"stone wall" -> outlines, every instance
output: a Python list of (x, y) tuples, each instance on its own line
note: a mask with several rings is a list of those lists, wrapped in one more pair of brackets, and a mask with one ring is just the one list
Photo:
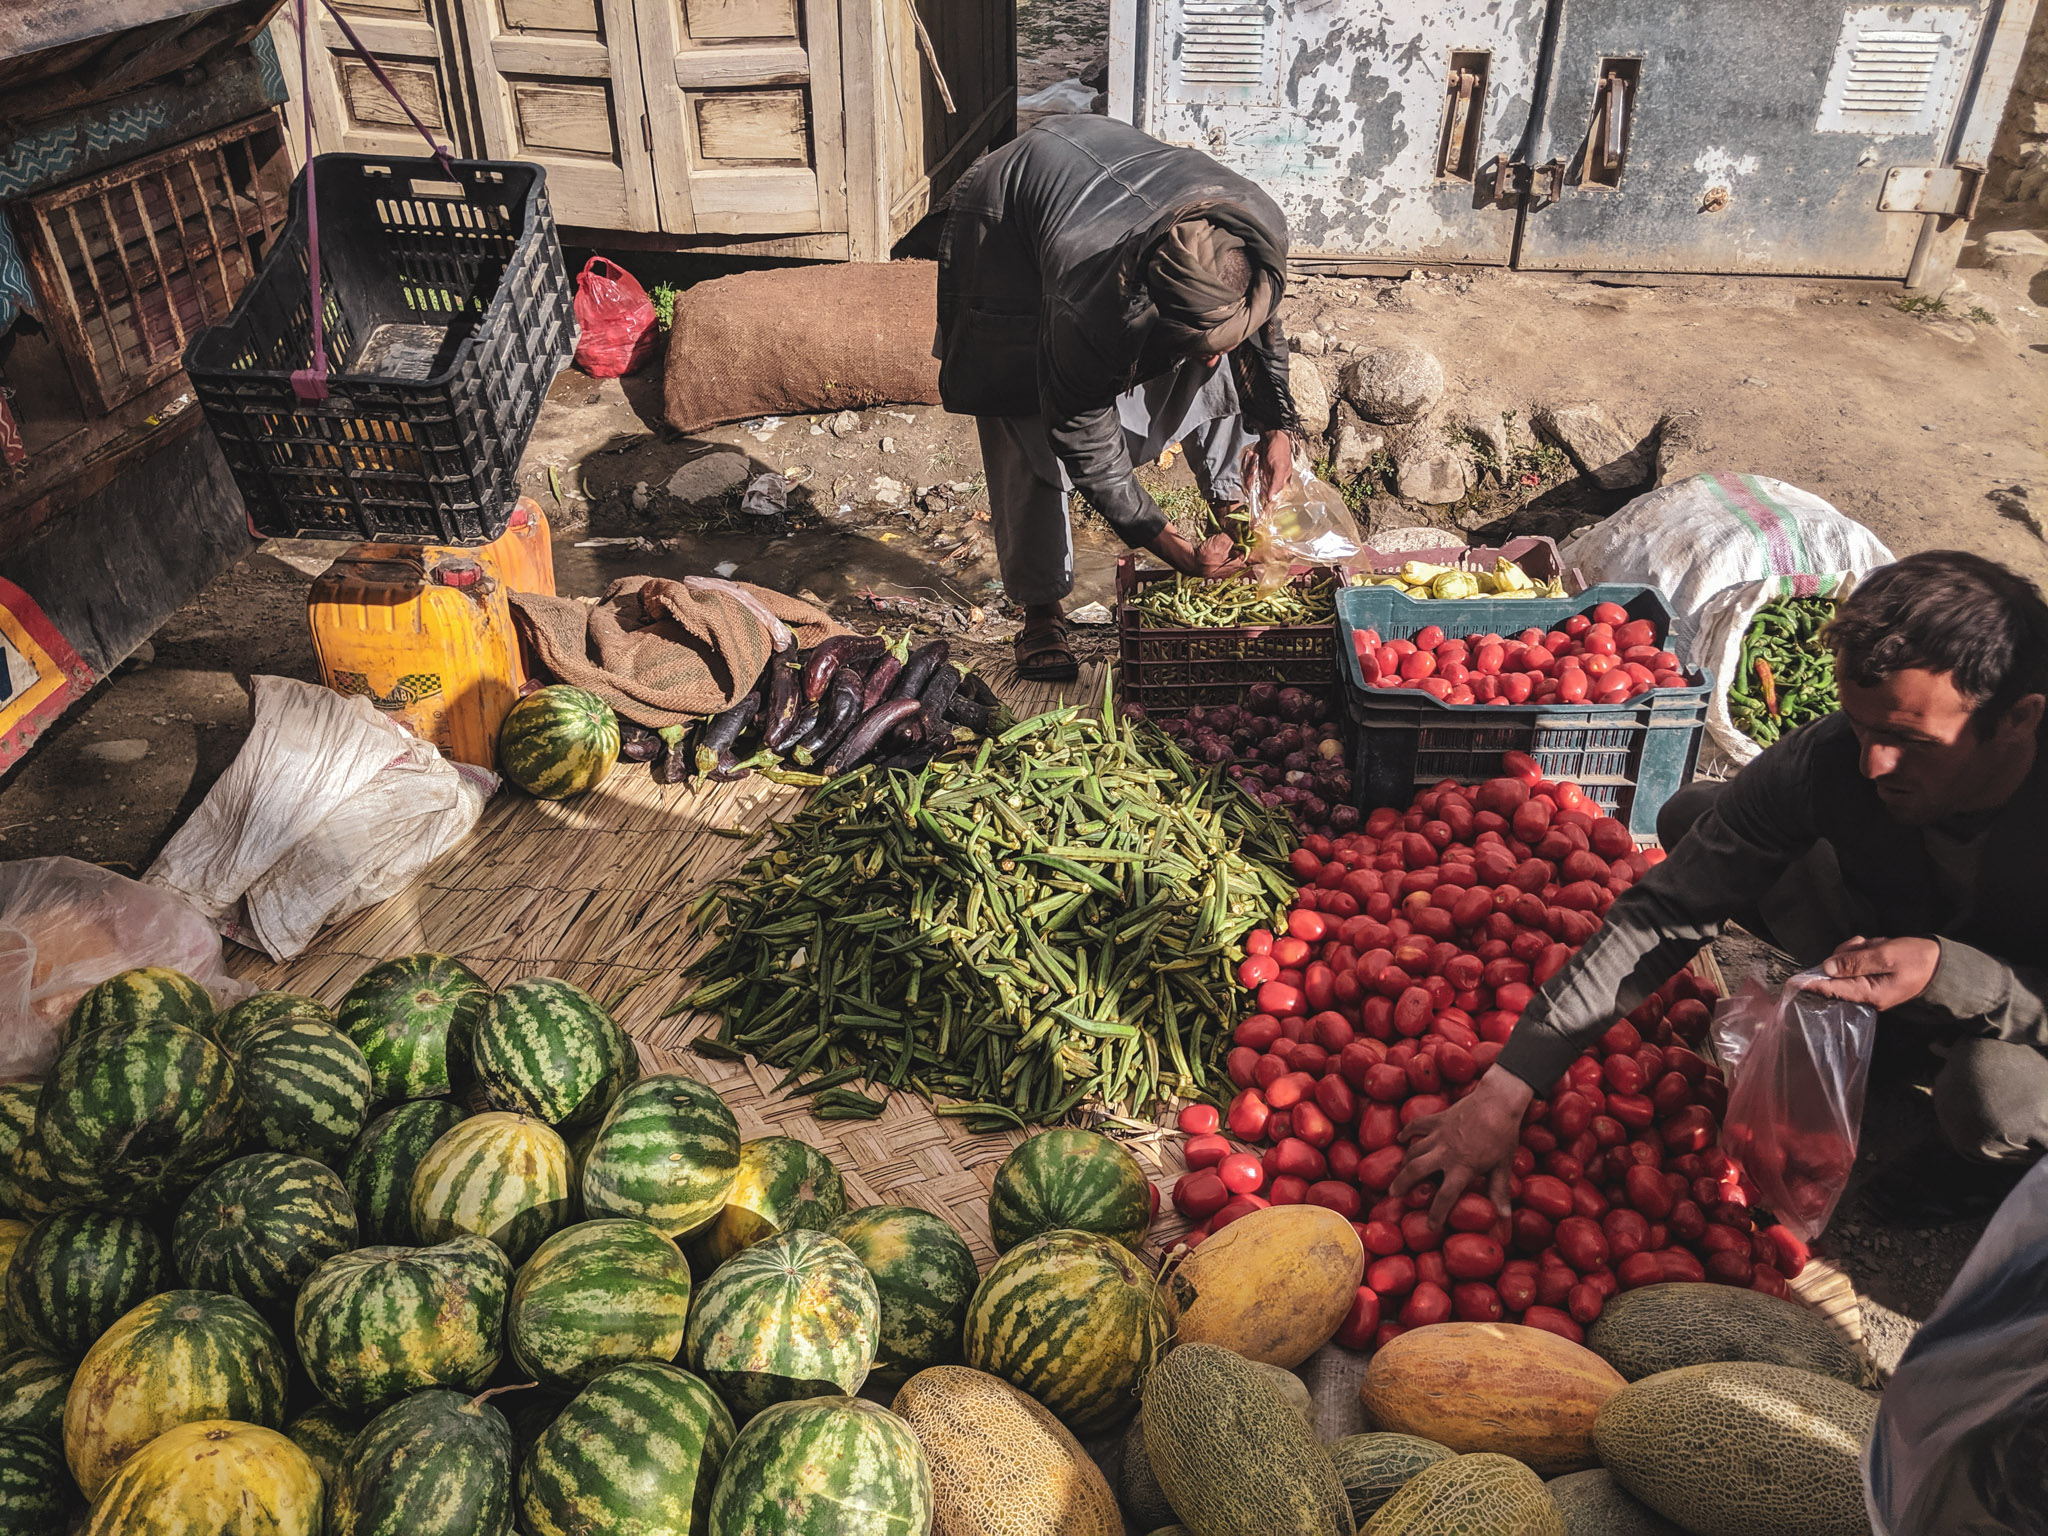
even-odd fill
[(2048, 0), (2043, 1), (2033, 20), (2029, 38), (2001, 127), (1994, 144), (1987, 198), (2007, 203), (2026, 203), (2048, 213)]

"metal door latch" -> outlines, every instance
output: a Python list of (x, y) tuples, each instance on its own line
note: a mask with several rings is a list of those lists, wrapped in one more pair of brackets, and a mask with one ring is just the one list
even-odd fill
[(1921, 166), (1896, 166), (1887, 171), (1879, 204), (1880, 211), (1911, 212), (1974, 219), (1987, 177), (1986, 166), (1980, 162), (1961, 162), (1947, 167)]
[(1560, 201), (1565, 188), (1566, 163), (1555, 157), (1539, 166), (1499, 155), (1488, 164), (1493, 186), (1492, 201), (1502, 207), (1520, 205), (1536, 207)]

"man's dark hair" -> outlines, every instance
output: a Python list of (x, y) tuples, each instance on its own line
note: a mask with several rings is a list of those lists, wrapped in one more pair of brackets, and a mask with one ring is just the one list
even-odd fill
[(1916, 669), (1949, 675), (1955, 688), (1973, 704), (1973, 722), (1980, 733), (1989, 732), (2018, 700), (2033, 693), (2048, 693), (2048, 604), (2030, 582), (1996, 562), (1961, 551), (1926, 551), (1883, 567), (1860, 581), (1825, 630), (1824, 638), (1834, 652), (1839, 675), (1867, 688), (1898, 672)]

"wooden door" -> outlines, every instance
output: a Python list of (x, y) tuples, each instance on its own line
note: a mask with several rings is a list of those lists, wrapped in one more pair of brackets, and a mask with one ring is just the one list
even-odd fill
[(482, 135), (489, 157), (536, 162), (546, 168), (548, 195), (558, 224), (612, 230), (652, 230), (659, 227), (632, 0), (459, 0)]
[(837, 232), (847, 228), (838, 0), (635, 0), (662, 229), (677, 233), (767, 235)]
[[(459, 155), (475, 155), (481, 149), (469, 127), (457, 50), (441, 12), (445, 0), (337, 0), (338, 7), (420, 120)], [(312, 9), (317, 18), (308, 59), (315, 144), (317, 151), (419, 156), (429, 151), (402, 109), (349, 44), (334, 19), (316, 4)], [(296, 3), (286, 3), (271, 24), (272, 37), (289, 90), (287, 106), (295, 159), (301, 154), (303, 127)]]

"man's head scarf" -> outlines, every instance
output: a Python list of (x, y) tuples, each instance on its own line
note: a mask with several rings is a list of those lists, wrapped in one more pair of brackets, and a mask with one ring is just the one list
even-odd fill
[[(1231, 352), (1265, 324), (1276, 304), (1281, 287), (1275, 274), (1263, 267), (1244, 239), (1208, 219), (1196, 217), (1175, 223), (1158, 245), (1149, 263), (1145, 279), (1162, 325), (1187, 355), (1213, 355)], [(1249, 282), (1229, 282), (1221, 273), (1231, 253), (1241, 253), (1250, 272)]]

